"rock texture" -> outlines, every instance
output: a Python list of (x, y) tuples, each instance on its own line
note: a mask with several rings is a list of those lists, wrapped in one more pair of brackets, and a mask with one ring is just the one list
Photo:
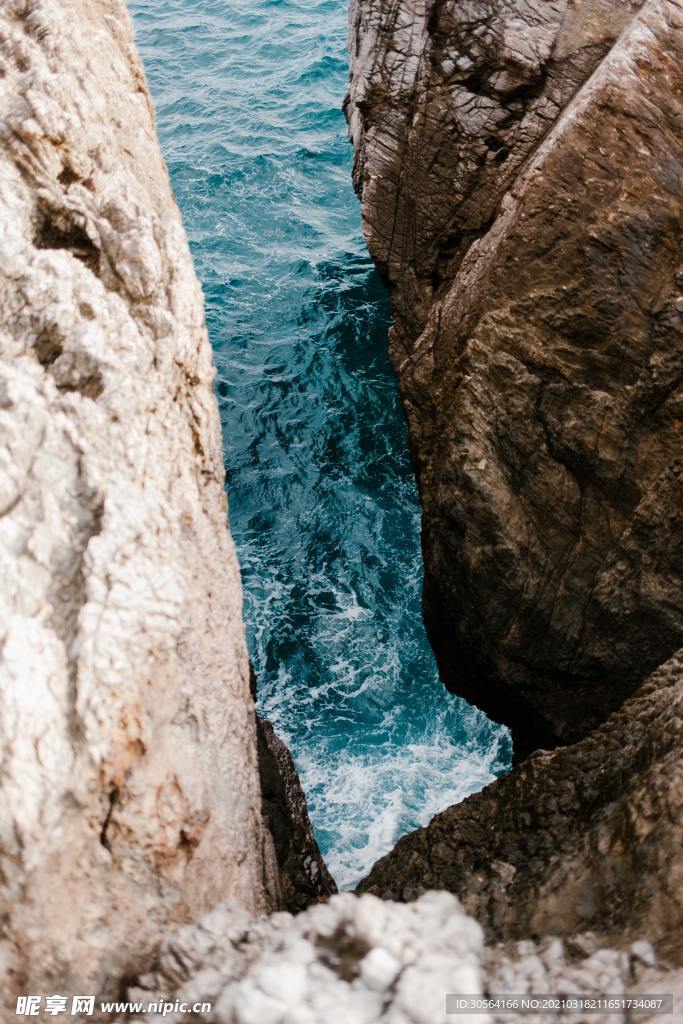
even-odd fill
[(253, 914), (277, 901), (270, 840), (262, 826), (253, 709), (242, 623), (240, 579), (226, 518), (221, 442), (201, 295), (156, 139), (152, 109), (122, 0), (4, 0), (0, 10), (0, 337), (0, 571), (2, 810), (0, 825), (1, 972), (3, 992), (107, 992), (148, 960), (164, 931), (198, 917), (222, 898), (232, 898)]
[(510, 940), (593, 931), (607, 946), (647, 937), (664, 958), (683, 964), (683, 654), (682, 650), (648, 680), (639, 693), (597, 731), (572, 747), (536, 752), (509, 775), (435, 817), (429, 825), (401, 839), (393, 851), (377, 863), (359, 889), (389, 899), (413, 899), (426, 889), (447, 889), (459, 896), (465, 910), (481, 923), (490, 939)]
[[(370, 896), (341, 895), (294, 918), (285, 913), (257, 923), (236, 919), (234, 907), (219, 906), (196, 927), (186, 927), (165, 942), (156, 969), (127, 995), (144, 1008), (133, 1019), (179, 1023), (189, 1018), (175, 1006), (199, 1007), (193, 1018), (224, 1024), (373, 1024), (445, 1024), (456, 1019), (464, 1024), (504, 1024), (529, 1018), (507, 1013), (446, 1015), (446, 994), (540, 993), (585, 995), (675, 991), (679, 999), (683, 994), (682, 972), (665, 971), (646, 942), (639, 942), (624, 950), (601, 948), (591, 936), (577, 936), (565, 943), (555, 940), (485, 948), (480, 928), (448, 893), (428, 893), (410, 906), (381, 902)], [(606, 1024), (622, 1024), (627, 1019), (622, 1012), (599, 1017)], [(537, 1014), (532, 1018), (540, 1024), (557, 1024), (558, 1014)], [(561, 1020), (574, 1024), (592, 1019), (582, 1014), (567, 1014)], [(145, 1012), (160, 1000), (166, 1002), (166, 1010)]]
[(683, 540), (681, 468), (683, 317), (682, 186), (683, 172), (683, 11), (680, 0), (397, 0), (351, 0), (352, 81), (346, 108), (356, 152), (355, 183), (363, 201), (363, 224), (370, 249), (391, 290), (395, 316), (392, 342), (422, 495), (426, 621), (446, 684), (514, 728), (519, 751), (575, 741), (607, 718), (683, 641)]
[(276, 734), (270, 722), (257, 716), (258, 755), (261, 784), (263, 814), (273, 839), (278, 869), (281, 909), (295, 913), (336, 893), (337, 887), (325, 864), (316, 841), (298, 774), (288, 747)]
[[(236, 922), (233, 907), (218, 908), (197, 927), (183, 929), (164, 944), (156, 971), (130, 993), (129, 998), (147, 1003), (159, 998), (179, 999), (191, 1005), (208, 1001), (213, 1009), (198, 1018), (225, 1024), (325, 1024), (337, 1020), (349, 1024), (436, 1024), (444, 1019), (446, 991), (481, 993), (482, 977), (480, 966), (483, 943), (480, 926), (464, 915), (454, 898), (444, 893), (431, 893), (410, 906), (393, 905), (369, 896), (337, 895), (326, 905), (317, 906), (294, 918), (280, 913), (263, 922)], [(182, 1018), (171, 1014), (163, 1018), (171, 1022)]]
[[(673, 997), (674, 1013), (668, 1020), (678, 1020), (683, 994), (683, 971), (658, 964), (656, 956), (647, 941), (633, 942), (628, 949), (601, 948), (591, 934), (575, 936), (568, 940), (546, 939), (536, 943), (528, 941), (485, 948), (482, 960), (486, 978), (486, 991), (492, 995), (506, 993), (537, 995), (545, 993), (555, 996), (613, 997), (618, 996), (635, 999), (649, 995), (668, 994)], [(661, 1014), (637, 1013), (619, 1009), (612, 1012), (601, 1012), (597, 1018), (606, 1024), (628, 1024), (635, 1020), (647, 1024), (662, 1019)], [(529, 1014), (496, 1012), (491, 1015), (496, 1024), (514, 1024), (529, 1020)], [(566, 1012), (558, 1019), (576, 1024), (587, 1024), (597, 1016), (594, 1012)], [(557, 1024), (558, 1012), (534, 1014), (534, 1019), (546, 1024)]]

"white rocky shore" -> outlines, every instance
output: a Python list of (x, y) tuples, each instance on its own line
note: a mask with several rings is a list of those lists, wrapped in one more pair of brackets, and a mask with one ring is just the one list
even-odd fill
[[(157, 970), (129, 993), (129, 999), (149, 1004), (164, 999), (190, 1006), (206, 1003), (212, 1010), (195, 1014), (195, 1019), (230, 1024), (443, 1024), (509, 1024), (523, 1015), (500, 1011), (446, 1014), (446, 993), (473, 996), (491, 994), (590, 996), (601, 992), (615, 997), (639, 991), (671, 992), (673, 987), (683, 996), (683, 974), (659, 978), (654, 952), (646, 941), (621, 951), (600, 948), (592, 936), (485, 947), (481, 927), (463, 912), (456, 898), (446, 892), (430, 892), (411, 904), (397, 904), (368, 895), (342, 894), (297, 916), (274, 914), (268, 921), (250, 922), (228, 905), (219, 906), (197, 926), (184, 928), (163, 945)], [(603, 1024), (619, 1024), (630, 1019), (624, 1012), (600, 1015)], [(529, 1018), (541, 1024), (557, 1024), (558, 1014), (540, 1013)], [(560, 1018), (567, 1024), (577, 1024), (587, 1016), (570, 1013)], [(168, 1012), (162, 1019), (180, 1023), (187, 1014)], [(161, 1014), (152, 1013), (138, 1019), (161, 1020)]]

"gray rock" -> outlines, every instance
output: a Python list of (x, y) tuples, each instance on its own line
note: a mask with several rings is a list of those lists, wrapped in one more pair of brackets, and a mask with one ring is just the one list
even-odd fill
[[(208, 1003), (212, 1009), (197, 1013), (195, 1018), (224, 1024), (328, 1024), (332, 1021), (356, 1024), (446, 1024), (445, 992), (481, 993), (482, 932), (478, 925), (464, 914), (455, 899), (447, 893), (430, 893), (409, 907), (383, 902), (373, 897), (341, 894), (298, 915), (276, 914), (266, 921), (235, 923), (234, 907), (219, 907), (195, 928), (187, 927), (165, 942), (156, 969), (129, 992), (129, 999), (149, 1005), (159, 999), (174, 1003), (176, 999), (189, 1005)], [(462, 1024), (487, 1024), (485, 1015), (458, 1017)], [(166, 1022), (182, 1021), (182, 1014), (164, 1014)], [(163, 1019), (161, 1014), (151, 1012), (140, 1018), (151, 1021)]]
[(252, 914), (266, 910), (277, 898), (272, 845), (261, 820), (254, 716), (241, 614), (241, 589), (235, 553), (227, 528), (221, 438), (201, 295), (158, 145), (152, 108), (124, 4), (113, 0), (5, 0), (0, 9), (0, 571), (2, 814), (0, 820), (1, 992), (109, 992), (151, 960), (162, 933), (203, 914), (219, 899), (232, 898)]
[(658, 671), (603, 727), (573, 746), (535, 753), (516, 769), (481, 792), (439, 814), (427, 827), (402, 838), (392, 852), (378, 862), (358, 889), (389, 899), (412, 899), (427, 889), (446, 889), (456, 894), (466, 910), (483, 925), (489, 940), (518, 940), (554, 935), (570, 937), (591, 931), (593, 946), (574, 947), (579, 955), (591, 954), (598, 945), (631, 950), (631, 959), (653, 964), (646, 939), (663, 959), (680, 965), (683, 954), (683, 757), (683, 650)]

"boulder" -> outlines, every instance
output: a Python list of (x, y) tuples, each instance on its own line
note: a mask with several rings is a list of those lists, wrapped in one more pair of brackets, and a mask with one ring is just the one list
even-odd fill
[[(258, 923), (238, 916), (229, 904), (220, 905), (195, 926), (187, 926), (165, 939), (155, 968), (128, 991), (128, 999), (139, 1007), (131, 1019), (179, 1024), (188, 1017), (179, 1007), (193, 1009), (193, 1019), (218, 1024), (327, 1024), (336, 1019), (348, 1024), (478, 1024), (510, 1024), (528, 1019), (528, 1014), (507, 1011), (492, 1001), (490, 1011), (447, 1013), (447, 996), (477, 999), (498, 994), (594, 997), (602, 993), (625, 998), (632, 994), (673, 993), (676, 1000), (683, 996), (683, 973), (661, 963), (645, 940), (623, 948), (604, 948), (590, 936), (485, 946), (481, 930), (451, 894), (432, 891), (409, 905), (380, 901), (369, 895), (342, 894), (295, 917), (282, 913)], [(557, 1024), (557, 1011), (533, 1013), (537, 1024)], [(624, 1011), (601, 1014), (604, 1024), (624, 1024)], [(563, 1013), (565, 1024), (586, 1024), (586, 1013)]]
[(379, 860), (358, 890), (393, 900), (412, 900), (429, 889), (445, 889), (457, 895), (464, 909), (482, 924), (489, 941), (514, 941), (592, 932), (601, 945), (623, 948), (628, 942), (647, 940), (664, 960), (683, 966), (683, 649), (649, 678), (640, 691), (595, 732), (573, 746), (534, 753), (507, 776), (436, 816), (428, 826), (402, 838), (391, 853)]
[(261, 913), (279, 902), (272, 843), (262, 822), (255, 734), (238, 567), (227, 524), (222, 445), (201, 293), (156, 137), (153, 111), (124, 3), (119, 0), (6, 0), (0, 13), (0, 574), (2, 813), (0, 820), (1, 984), (13, 1020), (15, 994), (58, 991), (106, 994), (149, 962), (164, 932), (199, 917), (221, 899), (232, 899), (248, 913)]
[(517, 753), (575, 741), (603, 722), (683, 641), (683, 495), (681, 458), (683, 323), (683, 12), (678, 0), (590, 0), (568, 4), (561, 0), (416, 0), (352, 0), (350, 40), (352, 79), (346, 110), (356, 151), (355, 182), (363, 203), (363, 225), (371, 252), (390, 287), (395, 317), (391, 348), (405, 406), (423, 506), (424, 604), (428, 629), (445, 684), (513, 728)]
[(325, 864), (316, 840), (308, 812), (305, 797), (295, 765), (288, 747), (276, 733), (271, 723), (257, 715), (257, 736), (263, 812), (265, 821), (272, 835), (278, 869), (281, 909), (295, 913), (314, 903), (321, 902), (337, 892), (337, 887)]

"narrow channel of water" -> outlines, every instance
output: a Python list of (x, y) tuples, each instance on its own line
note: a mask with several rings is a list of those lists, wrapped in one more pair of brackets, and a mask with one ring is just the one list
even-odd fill
[(510, 766), (509, 734), (441, 687), (422, 623), (418, 498), (408, 455), (406, 429), (387, 352), (388, 304), (359, 232), (360, 212), (349, 177), (352, 157), (340, 108), (347, 82), (345, 0), (130, 0), (139, 44), (157, 107), (160, 136), (206, 298), (225, 444), (231, 523), (242, 566), (249, 643), (260, 686), (260, 709), (289, 743), (303, 782), (319, 843), (341, 888), (353, 886), (400, 835), (428, 821), (437, 811), (480, 788)]

